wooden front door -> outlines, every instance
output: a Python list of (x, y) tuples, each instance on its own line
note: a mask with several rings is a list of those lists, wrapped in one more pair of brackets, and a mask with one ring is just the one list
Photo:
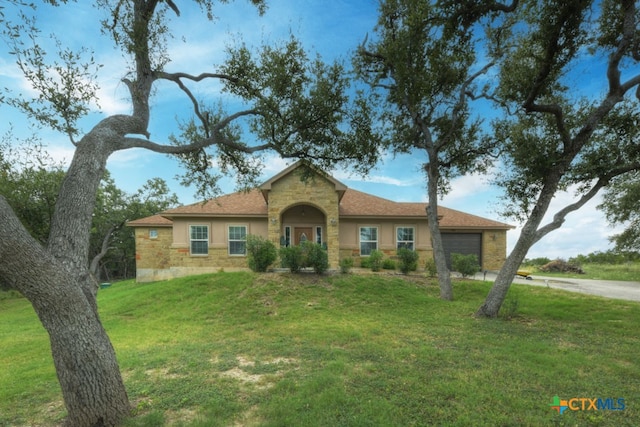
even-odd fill
[(313, 241), (312, 227), (296, 227), (294, 230), (294, 245), (298, 245), (304, 241), (309, 241), (307, 240)]

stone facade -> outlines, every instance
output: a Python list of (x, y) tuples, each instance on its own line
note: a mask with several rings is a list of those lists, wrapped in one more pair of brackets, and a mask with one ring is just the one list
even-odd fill
[(309, 205), (319, 210), (324, 216), (324, 241), (327, 247), (329, 267), (333, 269), (338, 268), (339, 260), (339, 194), (336, 189), (336, 185), (326, 178), (319, 175), (314, 176), (306, 180), (302, 180), (302, 173), (301, 169), (296, 169), (291, 173), (271, 182), (268, 188), (264, 190), (268, 192), (268, 238), (278, 246), (284, 233), (282, 219), (283, 215), (287, 210), (300, 205)]
[(151, 227), (140, 227), (135, 229), (135, 235), (137, 280), (141, 282), (155, 280), (159, 280), (158, 277), (166, 278), (162, 272), (168, 270), (171, 265), (170, 254), (170, 249), (173, 239), (172, 227), (159, 227), (153, 226)]
[(483, 262), (482, 269), (493, 271), (500, 270), (506, 259), (506, 255), (507, 235), (506, 230), (487, 230), (483, 232), (482, 241), (482, 246)]

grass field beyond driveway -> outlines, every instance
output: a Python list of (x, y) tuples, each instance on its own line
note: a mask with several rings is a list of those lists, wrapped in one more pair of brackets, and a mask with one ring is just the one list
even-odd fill
[[(440, 301), (437, 285), (421, 277), (336, 275), (325, 277), (281, 274), (220, 273), (149, 284), (121, 282), (99, 292), (101, 316), (115, 347), (134, 412), (128, 426), (184, 425), (189, 426), (537, 426), (635, 426), (640, 425), (640, 371), (637, 363), (640, 347), (640, 304), (569, 293), (540, 287), (513, 284), (502, 319), (483, 320), (472, 317), (489, 290), (489, 283), (460, 281), (454, 283), (455, 302)], [(0, 298), (0, 426), (56, 425), (65, 415), (53, 367), (46, 335), (26, 299)], [(561, 414), (551, 408), (555, 395), (564, 400), (575, 398), (605, 399), (623, 399), (624, 410), (566, 410)]]

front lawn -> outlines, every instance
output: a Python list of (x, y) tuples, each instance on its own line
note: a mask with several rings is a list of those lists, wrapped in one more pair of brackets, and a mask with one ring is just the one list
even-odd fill
[[(540, 287), (513, 285), (505, 305), (512, 319), (483, 320), (472, 317), (489, 290), (488, 282), (455, 281), (453, 302), (439, 301), (437, 284), (419, 276), (371, 275), (341, 275), (322, 277), (312, 275), (220, 273), (149, 284), (121, 282), (99, 292), (102, 318), (116, 349), (135, 415), (128, 426), (186, 425), (191, 426), (365, 426), (449, 425), (453, 426), (640, 425), (640, 370), (636, 367), (640, 346), (640, 304), (576, 294)], [(0, 426), (56, 425), (65, 414), (48, 347), (47, 337), (27, 301), (19, 298), (0, 299)], [(624, 410), (572, 411), (559, 414), (550, 407), (556, 394), (561, 399), (581, 398), (624, 399)]]

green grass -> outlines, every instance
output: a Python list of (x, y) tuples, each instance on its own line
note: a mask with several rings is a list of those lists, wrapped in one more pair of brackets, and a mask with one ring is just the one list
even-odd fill
[[(188, 426), (247, 425), (364, 426), (409, 425), (484, 426), (597, 425), (605, 426), (640, 425), (640, 372), (636, 365), (640, 349), (640, 304), (513, 284), (508, 300), (517, 309), (512, 320), (479, 320), (472, 316), (490, 289), (488, 283), (460, 281), (454, 285), (455, 302), (439, 301), (437, 285), (419, 277), (338, 275), (330, 276), (222, 273), (149, 284), (121, 282), (99, 292), (100, 314), (115, 346), (135, 416), (127, 424), (131, 426), (183, 425)], [(65, 415), (48, 348), (47, 337), (25, 299), (7, 298), (0, 301), (0, 426), (56, 425)], [(555, 394), (566, 400), (573, 397), (625, 398), (625, 411), (568, 411), (560, 416), (549, 407)]]
[(565, 273), (545, 273), (532, 266), (521, 268), (524, 270), (530, 271), (532, 274), (551, 277), (557, 277), (606, 280), (631, 281), (640, 282), (640, 263), (613, 264), (588, 263), (581, 266), (585, 274)]

